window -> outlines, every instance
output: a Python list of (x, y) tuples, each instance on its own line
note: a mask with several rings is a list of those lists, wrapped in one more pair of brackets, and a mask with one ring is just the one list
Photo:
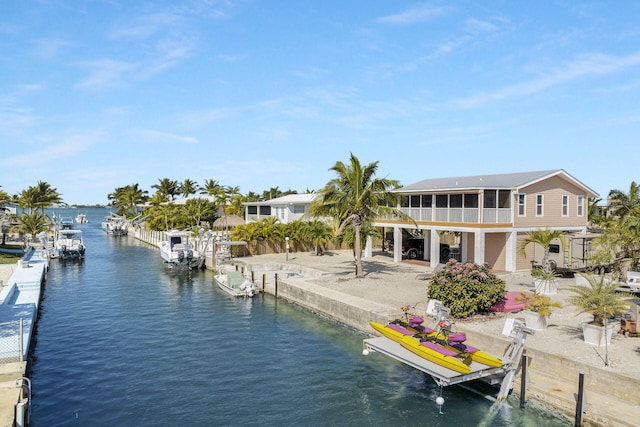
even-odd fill
[(578, 195), (577, 198), (577, 216), (580, 217), (584, 216), (584, 196), (580, 195)]
[(560, 252), (560, 245), (556, 244), (550, 244), (548, 248), (549, 249), (549, 253), (555, 254), (559, 254)]
[(448, 195), (436, 195), (436, 208), (448, 208)]
[(450, 208), (461, 208), (462, 206), (462, 195), (460, 194), (451, 194), (449, 204), (450, 202)]
[(270, 216), (271, 214), (271, 206), (261, 206), (259, 207), (260, 215), (263, 216)]
[(305, 205), (294, 205), (293, 208), (293, 213), (296, 214), (304, 214), (305, 212)]
[(484, 193), (484, 208), (496, 208), (496, 191), (494, 190), (485, 190)]
[(526, 194), (518, 194), (518, 216), (522, 217), (526, 216)]
[(257, 206), (253, 205), (249, 205), (248, 207), (247, 205), (247, 213), (250, 215), (256, 215), (257, 213)]
[(511, 206), (510, 202), (511, 198), (511, 191), (509, 190), (499, 190), (498, 193), (498, 207), (501, 208), (510, 208)]
[(543, 216), (544, 211), (543, 207), (543, 196), (542, 194), (538, 194), (537, 196), (536, 194), (536, 216)]
[(464, 194), (464, 207), (467, 208), (478, 208), (478, 194), (476, 194), (470, 193), (472, 194)]
[(422, 195), (422, 197), (421, 206), (424, 208), (431, 208), (432, 206), (432, 195)]
[(420, 207), (420, 196), (418, 195), (412, 195), (414, 196), (410, 196), (410, 207), (415, 208)]
[(567, 195), (563, 195), (562, 198), (562, 215), (563, 217), (567, 217), (569, 213), (569, 196)]
[(400, 207), (407, 208), (405, 207), (409, 207), (409, 196), (401, 196), (400, 199)]

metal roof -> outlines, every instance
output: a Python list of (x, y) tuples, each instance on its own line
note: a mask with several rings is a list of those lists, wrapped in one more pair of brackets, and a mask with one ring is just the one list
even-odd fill
[(399, 193), (412, 193), (421, 192), (474, 190), (489, 189), (501, 189), (516, 190), (557, 175), (585, 190), (588, 194), (588, 197), (599, 197), (596, 192), (560, 168), (555, 170), (551, 170), (524, 172), (501, 174), (493, 174), (472, 176), (428, 179), (417, 182), (400, 188), (393, 191)]
[(276, 198), (265, 201), (257, 202), (245, 202), (245, 205), (272, 205), (270, 206), (278, 205), (301, 204), (309, 204), (317, 197), (317, 193), (304, 193), (300, 194), (291, 194)]

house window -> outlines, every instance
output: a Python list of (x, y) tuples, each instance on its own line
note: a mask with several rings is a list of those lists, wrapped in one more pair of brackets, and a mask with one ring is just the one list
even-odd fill
[(450, 208), (461, 208), (462, 206), (462, 198), (463, 198), (461, 194), (451, 194), (449, 204), (450, 202)]
[(401, 196), (400, 199), (400, 207), (407, 208), (405, 207), (409, 207), (409, 196)]
[(304, 214), (305, 212), (305, 205), (294, 205), (293, 208), (293, 213), (296, 214)]
[(498, 207), (501, 208), (510, 208), (511, 206), (510, 202), (511, 198), (511, 191), (509, 190), (499, 190), (498, 193)]
[(415, 208), (421, 207), (420, 206), (420, 196), (418, 195), (412, 195), (414, 196), (410, 196), (410, 207)]
[(536, 216), (543, 216), (543, 211), (544, 213), (543, 206), (543, 196), (542, 194), (538, 194), (537, 196), (536, 194)]
[(478, 208), (478, 194), (476, 194), (470, 193), (472, 194), (464, 194), (464, 207), (467, 208)]
[(261, 206), (259, 207), (260, 215), (263, 216), (270, 216), (271, 214), (271, 206)]
[(448, 208), (448, 195), (436, 195), (436, 208)]
[(522, 217), (526, 216), (526, 194), (518, 194), (518, 216)]
[(580, 217), (584, 216), (584, 196), (580, 195), (578, 195), (577, 198), (577, 216)]
[(249, 205), (248, 207), (247, 205), (247, 213), (250, 215), (256, 215), (257, 213), (257, 206), (253, 205)]
[(422, 197), (421, 206), (424, 208), (431, 208), (432, 206), (432, 195), (422, 195)]
[(569, 213), (569, 196), (567, 195), (563, 195), (562, 198), (562, 215), (563, 217), (567, 217)]
[(485, 190), (484, 193), (484, 208), (496, 208), (496, 191), (494, 190)]

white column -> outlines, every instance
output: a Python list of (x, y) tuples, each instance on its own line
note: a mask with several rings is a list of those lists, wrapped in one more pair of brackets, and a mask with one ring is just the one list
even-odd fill
[(400, 227), (394, 227), (393, 235), (394, 239), (393, 248), (393, 252), (394, 262), (402, 262), (402, 233)]
[(371, 258), (372, 256), (372, 240), (371, 236), (367, 236), (366, 241), (365, 248), (363, 254), (363, 258)]
[(481, 230), (475, 232), (474, 245), (474, 262), (479, 265), (484, 264), (485, 260), (485, 232)]
[(516, 270), (517, 246), (516, 248), (517, 232), (506, 232), (505, 253), (505, 270), (509, 272), (515, 272)]
[(440, 263), (440, 237), (436, 229), (431, 229), (430, 232), (430, 262), (432, 267), (434, 267)]

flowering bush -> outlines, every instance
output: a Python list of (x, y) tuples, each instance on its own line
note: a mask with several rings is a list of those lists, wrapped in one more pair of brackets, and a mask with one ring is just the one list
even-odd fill
[(487, 265), (481, 266), (472, 262), (460, 263), (452, 258), (442, 270), (435, 274), (427, 292), (428, 298), (439, 300), (445, 306), (451, 309), (451, 316), (459, 318), (464, 318), (485, 311), (495, 303), (503, 299), (506, 293), (506, 283), (491, 273)]

